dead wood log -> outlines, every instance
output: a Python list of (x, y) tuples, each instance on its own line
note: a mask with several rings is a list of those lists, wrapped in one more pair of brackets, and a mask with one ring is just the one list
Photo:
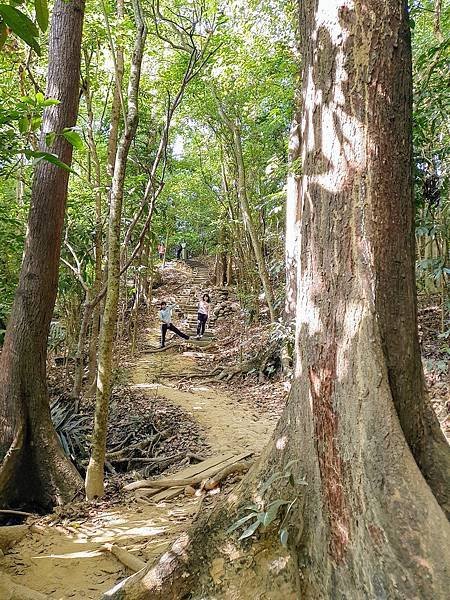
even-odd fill
[(124, 548), (120, 547), (115, 544), (108, 543), (101, 547), (101, 551), (107, 551), (114, 555), (117, 559), (129, 569), (134, 572), (136, 572), (146, 567), (146, 563), (139, 558), (134, 555)]
[(48, 596), (24, 586), (16, 583), (5, 574), (0, 572), (0, 598), (3, 600), (48, 600)]
[(0, 548), (3, 552), (22, 539), (26, 534), (29, 530), (29, 525), (15, 525), (13, 526), (8, 526), (0, 527)]
[(207, 478), (201, 473), (190, 478), (178, 479), (168, 479), (146, 480), (142, 480), (134, 483), (139, 485), (132, 488), (127, 487), (133, 484), (129, 484), (123, 489), (137, 489), (141, 488), (164, 489), (175, 487), (180, 487), (193, 486), (197, 485)]
[(248, 462), (238, 462), (227, 466), (220, 471), (215, 475), (207, 479), (203, 485), (203, 489), (209, 490), (213, 489), (218, 486), (221, 481), (231, 474), (244, 473), (249, 470), (252, 463), (247, 461)]

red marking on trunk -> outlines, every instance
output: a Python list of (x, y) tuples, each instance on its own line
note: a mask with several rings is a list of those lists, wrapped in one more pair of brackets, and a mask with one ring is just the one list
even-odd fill
[(315, 442), (323, 488), (325, 505), (327, 509), (330, 531), (329, 551), (336, 563), (342, 561), (349, 541), (350, 527), (349, 511), (344, 491), (343, 474), (343, 463), (337, 446), (336, 439), (338, 424), (338, 416), (333, 405), (334, 384), (336, 376), (336, 343), (334, 342), (323, 349), (319, 361), (309, 369), (310, 388), (313, 401), (313, 412), (315, 431)]

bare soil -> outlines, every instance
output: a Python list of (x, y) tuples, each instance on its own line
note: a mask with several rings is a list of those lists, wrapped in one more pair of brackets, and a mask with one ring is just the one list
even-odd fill
[[(231, 450), (237, 453), (250, 450), (258, 455), (266, 444), (282, 411), (289, 385), (281, 376), (261, 382), (256, 373), (235, 377), (226, 383), (207, 381), (209, 372), (218, 364), (235, 365), (267, 343), (267, 327), (247, 325), (244, 312), (235, 313), (227, 321), (216, 323), (216, 341), (204, 347), (192, 341), (170, 347), (162, 352), (148, 352), (149, 347), (158, 347), (159, 329), (156, 320), (157, 304), (161, 299), (175, 296), (189, 281), (189, 269), (169, 266), (164, 272), (164, 285), (156, 292), (151, 309), (143, 310), (139, 318), (138, 353), (130, 358), (127, 340), (126, 311), (122, 316), (122, 340), (117, 353), (120, 385), (113, 398), (111, 414), (110, 441), (113, 446), (133, 418), (145, 435), (145, 422), (155, 422), (161, 428), (171, 425), (175, 430), (158, 448), (158, 455), (189, 452), (207, 456)], [(154, 505), (138, 504), (134, 496), (123, 491), (123, 484), (139, 477), (129, 470), (115, 475), (108, 474), (107, 497), (101, 502), (88, 503), (80, 501), (56, 510), (52, 515), (27, 521), (34, 524), (29, 534), (0, 559), (0, 568), (16, 582), (41, 592), (51, 600), (95, 599), (131, 573), (113, 556), (100, 550), (104, 543), (113, 542), (147, 562), (153, 562), (191, 522), (198, 511), (199, 497), (179, 496), (171, 501)], [(450, 434), (449, 403), (448, 342), (437, 336), (440, 318), (438, 305), (422, 303), (419, 308), (421, 342), (427, 382), (434, 407), (446, 434)], [(176, 472), (185, 465), (182, 459), (164, 470), (164, 474)], [(225, 493), (235, 478), (219, 489), (219, 495)], [(90, 414), (93, 406), (87, 401), (84, 406), (85, 413)], [(235, 591), (233, 597), (245, 598), (244, 591)], [(55, 384), (55, 391), (62, 393), (62, 388)], [(220, 578), (221, 566), (216, 564), (218, 573)], [(189, 377), (194, 373), (205, 377)]]
[[(29, 520), (34, 524), (28, 535), (0, 559), (0, 568), (16, 582), (45, 594), (52, 600), (81, 599), (96, 599), (130, 573), (113, 555), (100, 549), (106, 543), (115, 543), (147, 562), (151, 562), (163, 552), (180, 532), (186, 529), (197, 512), (200, 498), (181, 496), (169, 502), (152, 505), (139, 505), (131, 494), (127, 495), (122, 491), (122, 483), (133, 479), (131, 474), (108, 478), (107, 497), (105, 501), (94, 503), (76, 502), (38, 520)], [(149, 412), (162, 414), (168, 410), (174, 425), (187, 439), (184, 449), (199, 452), (204, 456), (232, 450), (237, 453), (247, 450), (259, 453), (267, 442), (276, 422), (276, 414), (262, 413), (257, 407), (236, 396), (232, 389), (215, 389), (200, 382), (191, 385), (188, 391), (177, 389), (177, 380), (199, 366), (200, 359), (207, 351), (190, 344), (183, 347), (175, 347), (160, 353), (142, 353), (134, 360), (120, 361), (122, 379), (128, 381), (128, 389), (124, 387), (122, 411), (116, 412), (121, 405), (120, 394), (116, 394), (113, 406), (117, 427), (131, 415), (145, 419), (146, 401)], [(145, 314), (141, 315), (140, 345), (157, 345), (159, 332), (155, 320)], [(164, 474), (176, 471), (182, 465), (172, 465)], [(171, 373), (166, 381), (161, 373)], [(171, 453), (174, 447), (166, 447), (167, 453)]]

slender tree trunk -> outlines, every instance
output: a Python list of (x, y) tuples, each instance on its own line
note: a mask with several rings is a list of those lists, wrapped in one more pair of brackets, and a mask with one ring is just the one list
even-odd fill
[(76, 402), (76, 411), (78, 411), (79, 403), (78, 403), (81, 393), (83, 379), (84, 369), (85, 346), (88, 333), (89, 324), (91, 320), (93, 310), (89, 300), (89, 292), (86, 292), (86, 298), (83, 307), (82, 319), (79, 331), (75, 362), (74, 379), (72, 391), (72, 396)]
[(236, 161), (237, 171), (237, 194), (245, 226), (249, 234), (259, 273), (269, 311), (271, 321), (275, 322), (277, 317), (275, 313), (273, 292), (263, 253), (262, 246), (251, 212), (247, 194), (247, 190), (245, 164), (242, 149), (241, 133), (238, 125), (225, 112), (218, 99), (217, 100), (218, 109), (221, 119), (230, 131), (233, 137), (233, 147)]
[(238, 126), (230, 121), (230, 125), (232, 125), (232, 131), (238, 171), (238, 196), (245, 225), (249, 234), (259, 273), (269, 311), (271, 321), (276, 322), (276, 314), (274, 306), (274, 300), (272, 288), (264, 257), (260, 240), (252, 217), (247, 195), (245, 168), (244, 160), (242, 150), (241, 135)]
[[(67, 171), (42, 160), (35, 169), (25, 251), (20, 277), (0, 361), (0, 455), (3, 461), (0, 471), (0, 500), (1, 504), (34, 503), (45, 508), (72, 499), (80, 485), (80, 478), (75, 468), (64, 455), (51, 421), (46, 376), (47, 339), (57, 292), (60, 253), (69, 175)], [(72, 157), (72, 147), (61, 135), (57, 136), (51, 149), (46, 146), (45, 135), (50, 132), (59, 133), (75, 124), (78, 110), (80, 51), (84, 10), (84, 0), (74, 0), (70, 3), (56, 0), (53, 11), (49, 47), (49, 55), (47, 97), (59, 99), (59, 105), (45, 108), (40, 145), (41, 149), (57, 154), (61, 160), (70, 165)]]
[(92, 99), (90, 83), (90, 58), (88, 52), (84, 50), (86, 73), (84, 84), (84, 94), (87, 112), (87, 134), (90, 158), (94, 168), (95, 210), (96, 217), (94, 257), (95, 261), (95, 273), (93, 286), (90, 290), (86, 285), (85, 294), (85, 300), (83, 306), (83, 314), (78, 339), (72, 396), (78, 401), (81, 395), (84, 366), (85, 348), (92, 316), (96, 311), (97, 321), (93, 323), (89, 345), (89, 351), (88, 384), (93, 382), (89, 377), (95, 369), (96, 359), (96, 349), (98, 338), (98, 318), (99, 304), (92, 306), (91, 299), (95, 298), (102, 288), (102, 244), (103, 230), (102, 217), (101, 168), (94, 135), (94, 117), (92, 107)]
[[(115, 75), (113, 99), (111, 109), (111, 127), (108, 142), (108, 175), (112, 178), (114, 173), (115, 161), (119, 136), (119, 127), (121, 119), (122, 101), (122, 90), (124, 70), (124, 57), (122, 45), (118, 44), (115, 51)], [(117, 0), (117, 16), (119, 21), (123, 21), (124, 15), (124, 0)], [(114, 52), (113, 47), (110, 51)]]
[(168, 246), (169, 234), (169, 230), (167, 227), (165, 242), (165, 250), (163, 258), (162, 268), (164, 268), (165, 267), (167, 251)]
[(95, 417), (93, 438), (91, 455), (86, 475), (85, 487), (87, 499), (102, 497), (104, 492), (104, 464), (109, 403), (112, 386), (112, 361), (114, 342), (114, 335), (116, 330), (120, 280), (120, 233), (125, 173), (129, 149), (137, 129), (138, 121), (138, 98), (142, 60), (147, 32), (139, 0), (133, 0), (137, 31), (131, 67), (128, 96), (128, 111), (125, 121), (125, 128), (117, 149), (110, 199), (110, 209), (108, 235), (108, 271), (107, 290), (100, 336)]
[[(177, 541), (156, 566), (136, 574), (107, 595), (108, 600), (128, 599), (231, 598), (245, 600), (259, 596), (307, 600), (344, 598), (447, 599), (450, 580), (450, 526), (438, 501), (444, 506), (450, 480), (445, 460), (450, 448), (429, 444), (428, 449), (438, 468), (431, 475), (411, 452), (411, 436), (425, 401), (417, 339), (413, 260), (413, 217), (411, 154), (411, 55), (406, 2), (372, 3), (370, 7), (362, 0), (326, 2), (307, 0), (301, 3), (302, 40), (304, 61), (303, 82), (301, 221), (296, 336), (297, 358), (294, 383), (285, 412), (263, 457), (229, 498)], [(265, 530), (240, 546), (236, 534), (228, 538), (224, 530), (246, 511), (235, 511), (261, 496), (295, 502), (283, 525), (289, 535), (286, 554), (276, 540), (277, 528)], [(260, 484), (276, 472), (286, 472), (289, 462), (295, 482), (277, 480), (264, 495)], [(403, 394), (408, 394), (412, 424), (405, 419)], [(429, 437), (425, 426), (420, 433), (425, 442)], [(295, 483), (301, 477), (308, 485)]]

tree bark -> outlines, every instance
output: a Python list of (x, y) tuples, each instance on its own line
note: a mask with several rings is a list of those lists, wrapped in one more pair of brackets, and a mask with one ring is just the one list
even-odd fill
[[(238, 490), (173, 546), (157, 565), (133, 576), (106, 596), (108, 600), (192, 598), (250, 598), (260, 596), (295, 599), (447, 598), (450, 581), (450, 556), (443, 550), (450, 545), (450, 526), (440, 505), (448, 495), (447, 446), (428, 444), (429, 452), (437, 467), (431, 474), (419, 460), (411, 439), (416, 434), (419, 449), (430, 438), (422, 420), (426, 405), (417, 339), (413, 260), (413, 218), (411, 154), (411, 62), (407, 2), (378, 3), (306, 0), (301, 3), (303, 59), (302, 178), (300, 198), (302, 214), (300, 236), (295, 379), (286, 408), (268, 448)], [(271, 473), (282, 472), (293, 459), (294, 479), (304, 478), (307, 486), (278, 481), (267, 491), (268, 498), (296, 501), (284, 524), (289, 534), (287, 556), (276, 544), (272, 529), (255, 536), (256, 540), (239, 544), (234, 536), (226, 537), (224, 530), (243, 513), (235, 510), (262, 495), (260, 485)], [(222, 560), (220, 577), (215, 576), (218, 560)], [(241, 570), (243, 559), (252, 569)], [(406, 404), (412, 416), (406, 420)]]
[(300, 193), (301, 174), (300, 157), (300, 122), (301, 116), (299, 104), (300, 103), (299, 94), (296, 93), (294, 114), (291, 125), (289, 137), (288, 158), (289, 169), (287, 179), (286, 213), (285, 236), (285, 252), (286, 286), (285, 313), (286, 317), (289, 322), (294, 322), (296, 314), (298, 245), (300, 222), (300, 205), (298, 201)]
[[(60, 253), (69, 175), (68, 171), (42, 160), (35, 168), (24, 258), (0, 363), (0, 455), (3, 461), (0, 471), (0, 500), (2, 504), (34, 504), (46, 508), (73, 498), (80, 486), (80, 478), (75, 468), (64, 455), (51, 421), (46, 376), (47, 339), (57, 291)], [(84, 10), (84, 0), (63, 1), (56, 0), (53, 11), (49, 47), (47, 97), (59, 99), (60, 103), (44, 110), (40, 149), (58, 155), (59, 159), (70, 166), (72, 157), (72, 147), (61, 134), (64, 129), (75, 125), (78, 111), (80, 52)], [(51, 132), (57, 134), (52, 147), (47, 146), (45, 136)]]
[[(119, 127), (121, 119), (122, 101), (122, 89), (124, 70), (124, 57), (122, 45), (120, 44), (116, 46), (115, 57), (115, 74), (113, 99), (111, 109), (111, 127), (108, 142), (108, 148), (107, 152), (108, 160), (108, 176), (113, 177), (114, 171), (117, 148), (119, 136)], [(122, 22), (124, 17), (124, 0), (117, 0), (117, 16), (119, 21)], [(113, 46), (110, 51), (114, 53)]]
[(104, 463), (106, 448), (106, 439), (109, 402), (112, 386), (112, 359), (117, 318), (120, 280), (120, 233), (125, 174), (129, 149), (136, 132), (138, 123), (138, 97), (143, 54), (147, 32), (139, 0), (133, 1), (137, 29), (129, 82), (128, 101), (128, 110), (125, 120), (125, 127), (117, 149), (110, 199), (110, 208), (108, 234), (108, 268), (107, 289), (100, 335), (95, 416), (91, 455), (86, 475), (85, 488), (87, 500), (104, 496)]

